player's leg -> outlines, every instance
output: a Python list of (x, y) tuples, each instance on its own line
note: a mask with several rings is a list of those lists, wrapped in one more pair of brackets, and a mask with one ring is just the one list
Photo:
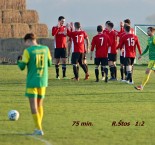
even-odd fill
[(105, 82), (108, 82), (108, 68), (106, 67), (108, 64), (108, 58), (101, 58), (101, 65), (105, 74)]
[(145, 76), (143, 80), (141, 85), (134, 88), (138, 90), (143, 90), (144, 87), (148, 81), (151, 73), (153, 71), (149, 69), (151, 68), (147, 68), (145, 72)]
[(115, 74), (114, 74), (116, 81), (117, 79), (117, 65), (116, 67), (117, 54), (112, 54), (112, 59), (114, 67), (115, 72), (114, 70)]
[(46, 89), (46, 87), (41, 87), (43, 88), (38, 88), (38, 95), (37, 102), (38, 108), (38, 112), (40, 116), (41, 122), (42, 123), (43, 116), (44, 112), (43, 105), (43, 101), (45, 97)]
[(66, 76), (66, 67), (67, 57), (67, 53), (66, 49), (62, 49), (62, 57), (61, 55), (62, 61), (62, 71), (63, 77), (65, 80)]
[(59, 71), (60, 57), (60, 50), (56, 48), (54, 53), (55, 61), (55, 65), (56, 75), (56, 79), (60, 79), (59, 75)]
[(134, 84), (132, 77), (132, 70), (133, 66), (132, 68), (134, 62), (134, 58), (126, 58), (126, 62), (127, 76), (127, 83), (130, 84)]
[(40, 116), (38, 112), (37, 105), (37, 98), (29, 98), (29, 101), (32, 115), (34, 120), (35, 126), (37, 130), (42, 130), (42, 128)]
[[(26, 90), (26, 94), (25, 95), (29, 98), (29, 102), (32, 115), (32, 116), (34, 120), (34, 122), (36, 129), (42, 131), (41, 119), (38, 111), (37, 100), (38, 93), (37, 88), (27, 88)], [(41, 132), (39, 135), (43, 135)]]
[(120, 71), (121, 77), (121, 81), (125, 79), (124, 74), (124, 57), (122, 56), (120, 56)]
[(143, 80), (141, 85), (136, 87), (134, 87), (138, 90), (143, 90), (144, 87), (148, 81), (151, 73), (153, 69), (154, 71), (155, 69), (155, 61), (149, 61), (148, 67), (147, 68), (145, 72), (145, 76)]
[(142, 87), (144, 88), (144, 87), (148, 81), (151, 73), (153, 71), (149, 68), (147, 68), (145, 74), (145, 76), (142, 83)]
[(85, 63), (84, 62), (84, 55), (85, 57), (84, 53), (80, 53), (79, 59), (78, 60), (79, 64), (82, 68), (85, 74), (85, 80), (89, 79), (89, 76), (87, 67)]
[(85, 65), (85, 66), (87, 73), (85, 77), (86, 80), (89, 79), (88, 64), (87, 63), (86, 53), (84, 53), (84, 58), (83, 62)]
[(108, 54), (108, 65), (110, 70), (111, 76), (112, 77), (108, 80), (115, 80), (115, 66), (113, 62), (112, 54)]
[(125, 80), (127, 80), (127, 74), (126, 65), (124, 65), (124, 68)]
[(102, 80), (105, 80), (104, 71), (104, 69), (102, 65), (101, 66), (101, 70)]
[(112, 61), (108, 61), (109, 69), (110, 67), (111, 78), (108, 80), (115, 80), (115, 66), (114, 66)]
[(99, 71), (100, 59), (99, 58), (95, 58), (95, 63), (94, 61), (95, 65), (95, 70), (96, 82), (99, 82)]
[(117, 80), (117, 70), (116, 61), (113, 62), (115, 72), (114, 70), (115, 75), (114, 73), (114, 75), (116, 80)]
[(78, 66), (78, 61), (80, 54), (81, 53), (74, 53), (76, 52), (72, 53), (72, 60), (71, 58), (73, 67), (74, 78), (76, 79), (73, 79), (78, 81), (79, 79)]

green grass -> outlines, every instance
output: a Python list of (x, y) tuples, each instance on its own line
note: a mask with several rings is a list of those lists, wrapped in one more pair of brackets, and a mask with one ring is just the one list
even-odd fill
[[(33, 133), (34, 126), (30, 110), (28, 101), (26, 97), (24, 97), (26, 71), (21, 72), (16, 66), (0, 66), (0, 67), (0, 145), (46, 145), (48, 144), (42, 141), (47, 141), (54, 145), (155, 145), (155, 95), (155, 78), (153, 72), (149, 81), (144, 90), (140, 92), (135, 90), (132, 85), (125, 84), (120, 82), (110, 82), (107, 84), (101, 81), (99, 83), (95, 83), (94, 66), (89, 66), (90, 78), (87, 82), (83, 80), (84, 74), (80, 68), (80, 81), (76, 82), (69, 80), (55, 80), (55, 73), (54, 66), (49, 69), (49, 85), (44, 102), (44, 111), (45, 109), (43, 124), (45, 135), (41, 137), (34, 138), (25, 134)], [(135, 85), (139, 85), (144, 76), (144, 71), (146, 66), (135, 66), (134, 77)], [(8, 110), (17, 109), (20, 113), (20, 117), (18, 121), (9, 121), (7, 117)], [(93, 126), (72, 126), (74, 121), (86, 122), (88, 121), (93, 123)], [(112, 126), (113, 121), (119, 122), (121, 120), (124, 122), (130, 122), (131, 126)], [(72, 66), (68, 66), (67, 73), (70, 78), (73, 76)], [(134, 126), (138, 120), (140, 122), (145, 121), (144, 126)]]

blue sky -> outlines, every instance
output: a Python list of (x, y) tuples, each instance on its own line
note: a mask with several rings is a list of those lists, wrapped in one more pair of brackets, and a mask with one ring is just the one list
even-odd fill
[(76, 21), (80, 21), (84, 28), (85, 27), (92, 26), (96, 26), (99, 24), (104, 24), (106, 20), (110, 20), (114, 23), (116, 27), (119, 26), (119, 22), (127, 18), (130, 18), (132, 22), (132, 25), (137, 24), (155, 24), (155, 1), (153, 0), (27, 0), (27, 9), (34, 9), (38, 11), (41, 23), (44, 23), (48, 25), (48, 26), (50, 30), (52, 26), (57, 24), (57, 20), (60, 15), (61, 15), (65, 16), (66, 20), (66, 22)]

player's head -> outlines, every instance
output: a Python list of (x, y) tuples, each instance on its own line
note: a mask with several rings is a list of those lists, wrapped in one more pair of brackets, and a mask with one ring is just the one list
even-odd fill
[(103, 32), (103, 26), (102, 25), (98, 25), (97, 28), (97, 32), (100, 32), (98, 33)]
[(107, 25), (107, 29), (110, 30), (112, 30), (114, 26), (115, 25), (111, 22), (110, 21)]
[(126, 19), (125, 18), (124, 23), (131, 25), (131, 23), (130, 19)]
[(81, 26), (80, 22), (75, 22), (74, 25), (75, 29), (80, 29), (81, 27)]
[(155, 28), (153, 27), (148, 27), (147, 29), (147, 33), (149, 36), (153, 36), (155, 33)]
[(59, 16), (58, 21), (60, 24), (61, 25), (63, 25), (65, 22), (65, 17), (63, 16)]
[(129, 24), (125, 23), (124, 26), (124, 28), (125, 32), (129, 33), (131, 28)]
[(110, 23), (109, 19), (107, 22), (106, 20), (105, 26), (107, 30), (108, 24), (109, 23)]
[(24, 38), (24, 41), (26, 46), (30, 46), (34, 44), (36, 44), (36, 35), (33, 33), (27, 33)]

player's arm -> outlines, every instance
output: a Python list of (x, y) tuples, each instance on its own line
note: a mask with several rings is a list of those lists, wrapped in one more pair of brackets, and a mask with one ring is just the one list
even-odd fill
[(69, 36), (68, 41), (68, 56), (70, 56), (72, 44), (72, 40)]
[(120, 33), (124, 32), (124, 22), (121, 21), (120, 24)]
[(139, 53), (140, 57), (142, 53), (142, 51), (138, 38), (137, 39), (137, 46)]
[(84, 38), (86, 43), (84, 44), (86, 44), (85, 49), (86, 49), (86, 53), (90, 52), (89, 51), (89, 40), (88, 36), (86, 32), (84, 32)]
[(51, 54), (49, 48), (48, 51), (48, 66), (49, 68), (52, 64), (52, 59)]
[(52, 36), (55, 36), (58, 32), (59, 31), (59, 27), (53, 27), (52, 30)]
[(19, 70), (24, 70), (26, 66), (29, 61), (30, 57), (28, 51), (25, 49), (22, 57), (18, 57), (18, 62), (17, 60), (18, 67), (21, 69)]
[(117, 50), (120, 49), (121, 50), (122, 49), (124, 44), (123, 39), (120, 39), (119, 43), (116, 48)]
[(107, 39), (107, 44), (108, 48), (112, 46), (112, 43), (108, 35), (106, 35)]
[(93, 37), (91, 44), (91, 51), (90, 56), (90, 60), (92, 60), (92, 57), (95, 46), (95, 41)]
[(90, 52), (89, 51), (89, 38), (87, 37), (85, 38), (86, 46), (86, 53)]

